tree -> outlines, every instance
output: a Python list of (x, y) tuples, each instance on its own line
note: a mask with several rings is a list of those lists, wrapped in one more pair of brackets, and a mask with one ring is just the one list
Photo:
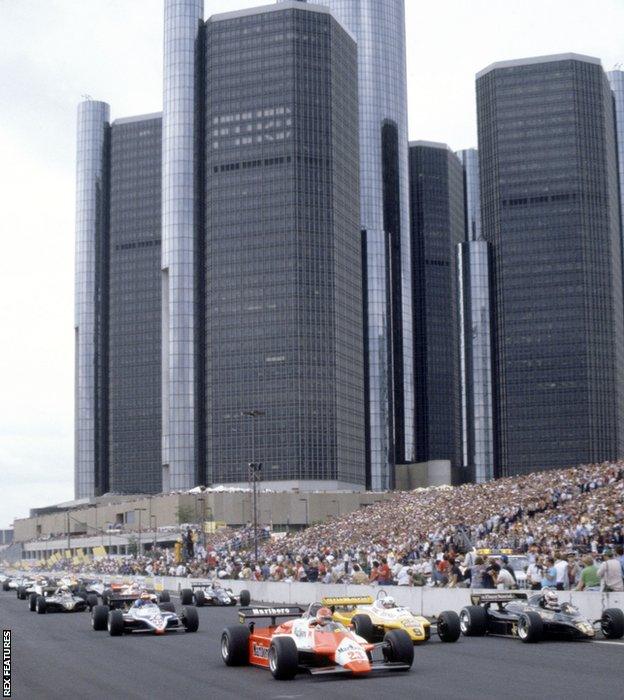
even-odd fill
[(179, 505), (177, 509), (177, 518), (178, 524), (194, 522), (195, 518), (195, 511), (193, 507), (186, 505)]

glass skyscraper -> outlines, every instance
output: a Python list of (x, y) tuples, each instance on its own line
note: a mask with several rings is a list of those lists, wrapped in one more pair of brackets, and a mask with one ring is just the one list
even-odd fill
[(361, 219), (365, 264), (365, 295), (367, 368), (367, 460), (369, 467), (369, 486), (375, 490), (391, 488), (394, 482), (394, 466), (397, 461), (412, 461), (414, 457), (414, 386), (411, 290), (411, 267), (408, 168), (407, 104), (404, 0), (327, 0), (324, 2), (358, 41), (360, 144)]
[(410, 142), (409, 156), (412, 265), (414, 285), (413, 298), (415, 339), (416, 461), (449, 460), (454, 468), (454, 478), (459, 481), (461, 416), (459, 384), (460, 380), (456, 261), (455, 250), (465, 234), (463, 169), (460, 160), (445, 144), (423, 141)]
[[(621, 217), (624, 217), (624, 71), (618, 69), (607, 72), (607, 76), (609, 80), (614, 97), (617, 137), (619, 178), (620, 186), (620, 211)], [(624, 220), (622, 226), (622, 237), (624, 246)]]
[(249, 460), (264, 463), (264, 481), (276, 488), (364, 488), (366, 480), (365, 454), (363, 301), (359, 195), (357, 45), (327, 8), (294, 2), (214, 16), (205, 24), (199, 0), (165, 0), (164, 113), (119, 119), (110, 126), (108, 105), (90, 101), (80, 104), (78, 126), (76, 282), (76, 496), (186, 489), (198, 484), (247, 482)]
[(621, 242), (615, 121), (610, 85), (598, 59), (572, 54), (566, 54), (495, 63), (477, 75), (477, 99), (483, 236), (493, 245), (494, 370), (497, 467), (501, 476), (617, 458), (624, 454), (624, 345)]
[(490, 244), (482, 238), (478, 150), (466, 149), (457, 153), (463, 165), (466, 225), (465, 240), (457, 246), (457, 259), (460, 360), (462, 471), (460, 475), (462, 480), (480, 483), (494, 477), (494, 443), (490, 288)]

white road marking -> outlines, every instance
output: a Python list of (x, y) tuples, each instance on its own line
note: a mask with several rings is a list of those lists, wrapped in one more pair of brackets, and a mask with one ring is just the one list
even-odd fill
[(624, 647), (624, 642), (620, 641), (616, 641), (598, 640), (594, 640), (595, 645), (596, 644), (606, 644), (620, 646)]

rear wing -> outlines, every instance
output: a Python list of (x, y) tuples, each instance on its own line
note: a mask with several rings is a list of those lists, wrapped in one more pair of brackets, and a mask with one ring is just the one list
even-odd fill
[(513, 591), (504, 592), (491, 593), (482, 593), (472, 594), (470, 596), (472, 605), (488, 604), (493, 603), (504, 603), (519, 599), (524, 600), (528, 600), (528, 596), (527, 592)]
[(345, 607), (363, 605), (371, 605), (375, 602), (372, 596), (353, 596), (351, 597), (326, 597), (322, 598), (321, 603), (323, 606), (334, 607)]
[(247, 607), (239, 609), (239, 621), (244, 624), (248, 620), (252, 620), (266, 618), (270, 618), (272, 626), (275, 626), (277, 618), (290, 618), (301, 617), (306, 610), (298, 606), (283, 606), (281, 607)]

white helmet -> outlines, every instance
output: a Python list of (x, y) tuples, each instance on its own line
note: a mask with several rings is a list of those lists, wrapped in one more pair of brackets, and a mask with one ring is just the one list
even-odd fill
[(385, 607), (383, 608), (390, 609), (396, 607), (395, 599), (391, 596), (386, 596), (381, 599), (382, 606)]
[(543, 597), (544, 607), (548, 609), (555, 610), (559, 608), (559, 602), (557, 594), (551, 590), (546, 590)]

